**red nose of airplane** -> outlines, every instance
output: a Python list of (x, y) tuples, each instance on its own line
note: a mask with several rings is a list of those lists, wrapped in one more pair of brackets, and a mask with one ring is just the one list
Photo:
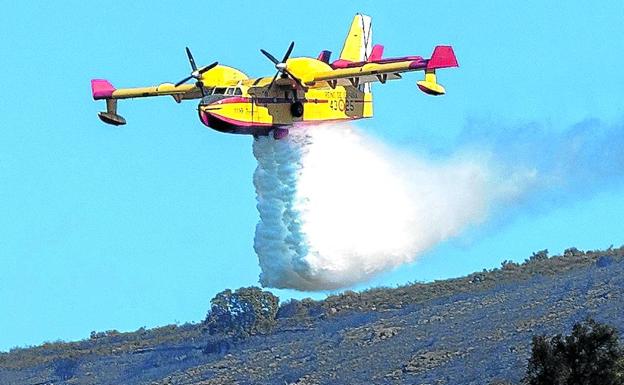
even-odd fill
[(199, 108), (199, 113), (200, 121), (205, 125), (209, 127), (209, 117), (207, 113)]

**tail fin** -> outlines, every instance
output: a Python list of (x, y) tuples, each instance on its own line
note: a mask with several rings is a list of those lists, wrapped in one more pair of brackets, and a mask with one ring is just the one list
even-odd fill
[(371, 54), (372, 46), (372, 30), (371, 17), (363, 14), (357, 14), (354, 18), (340, 55), (340, 59), (354, 62), (367, 61)]

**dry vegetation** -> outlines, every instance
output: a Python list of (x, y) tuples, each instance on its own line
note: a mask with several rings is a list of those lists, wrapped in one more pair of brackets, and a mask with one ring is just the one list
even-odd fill
[[(332, 295), (321, 301), (306, 299), (299, 301), (292, 300), (282, 304), (277, 314), (273, 313), (277, 321), (274, 326), (283, 329), (289, 327), (305, 327), (315, 320), (326, 319), (354, 312), (371, 312), (393, 309), (400, 309), (406, 306), (462, 293), (474, 293), (529, 279), (535, 276), (552, 276), (590, 265), (618, 261), (624, 259), (624, 247), (584, 252), (570, 247), (563, 255), (549, 257), (546, 250), (535, 253), (522, 263), (504, 261), (500, 268), (474, 273), (464, 277), (425, 283), (412, 283), (396, 288), (377, 288), (359, 292), (347, 291), (338, 295)], [(142, 328), (133, 332), (121, 333), (115, 330), (104, 332), (92, 332), (90, 338), (75, 342), (47, 342), (37, 347), (15, 348), (7, 353), (0, 353), (0, 369), (18, 370), (65, 360), (77, 360), (86, 356), (100, 356), (142, 353), (148, 351), (156, 351), (162, 346), (175, 346), (180, 343), (196, 345), (199, 350), (206, 346), (207, 328), (206, 324), (170, 325), (148, 330)], [(266, 292), (257, 289), (258, 296)]]
[[(503, 285), (525, 280), (538, 275), (551, 276), (559, 274), (596, 263), (599, 258), (611, 258), (614, 262), (624, 259), (624, 246), (616, 249), (610, 247), (609, 249), (583, 252), (575, 248), (566, 249), (563, 255), (548, 257), (548, 251), (544, 250), (534, 253), (522, 263), (516, 263), (506, 260), (502, 262), (500, 268), (474, 273), (464, 277), (437, 281), (429, 283), (412, 283), (396, 288), (375, 288), (360, 292), (347, 291), (340, 294), (331, 296), (320, 302), (325, 314), (331, 315), (346, 311), (397, 309), (409, 304), (413, 304), (460, 293), (472, 293), (493, 288), (499, 285)], [(314, 308), (315, 301), (306, 301), (309, 307)]]

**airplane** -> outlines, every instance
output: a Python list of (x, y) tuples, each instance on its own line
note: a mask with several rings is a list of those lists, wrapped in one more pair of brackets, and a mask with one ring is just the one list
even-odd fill
[(290, 128), (305, 124), (317, 124), (330, 121), (347, 121), (373, 117), (373, 101), (371, 83), (400, 79), (405, 72), (424, 71), (424, 79), (417, 82), (418, 89), (429, 95), (443, 95), (446, 91), (437, 81), (435, 70), (459, 66), (451, 46), (437, 45), (429, 59), (418, 56), (383, 58), (383, 45), (372, 45), (372, 31), (371, 16), (356, 13), (338, 59), (330, 63), (331, 51), (323, 50), (317, 58), (305, 57), (291, 57), (294, 47), (293, 41), (280, 60), (263, 49), (259, 51), (272, 62), (276, 71), (274, 76), (251, 78), (239, 70), (216, 62), (198, 68), (189, 47), (186, 51), (192, 73), (175, 84), (167, 83), (149, 87), (116, 89), (108, 80), (94, 78), (91, 82), (93, 100), (106, 100), (106, 111), (97, 114), (104, 123), (115, 125), (125, 125), (125, 119), (117, 113), (117, 101), (121, 99), (160, 96), (171, 96), (178, 103), (184, 100), (199, 99), (198, 112), (201, 123), (213, 129), (225, 133), (265, 136), (272, 134), (275, 139), (281, 139), (287, 136)]

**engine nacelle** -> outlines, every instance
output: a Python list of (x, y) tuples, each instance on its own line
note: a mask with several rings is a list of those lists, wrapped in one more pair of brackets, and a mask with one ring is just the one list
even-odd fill
[(228, 82), (234, 83), (237, 81), (247, 80), (248, 76), (242, 72), (237, 69), (227, 66), (222, 65), (218, 65), (201, 75), (202, 81), (205, 87), (211, 87), (220, 86)]

